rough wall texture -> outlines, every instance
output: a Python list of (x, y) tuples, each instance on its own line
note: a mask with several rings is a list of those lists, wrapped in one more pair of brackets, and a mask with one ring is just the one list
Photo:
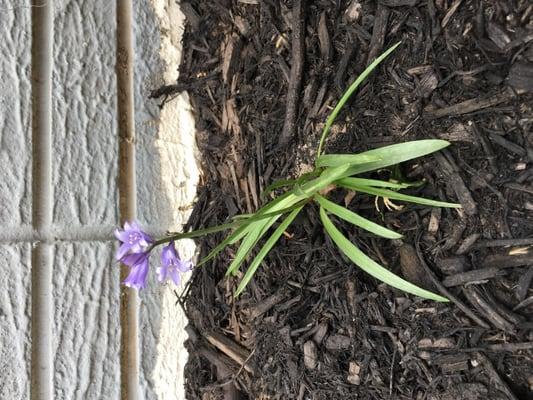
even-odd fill
[(30, 223), (31, 185), (30, 177), (31, 171), (30, 123), (30, 64), (31, 22), (28, 10), (19, 8), (11, 9), (12, 2), (0, 0), (0, 35), (2, 39), (0, 47), (0, 166), (0, 223), (4, 226), (17, 226)]
[(12, 244), (10, 245), (0, 245), (0, 297), (0, 371), (2, 371), (2, 382), (0, 386), (0, 399), (29, 399), (30, 366), (28, 362), (30, 353), (30, 312), (31, 308), (29, 295), (30, 287), (30, 244)]
[(2, 373), (2, 382), (0, 386), (0, 399), (27, 399), (29, 395), (30, 366), (28, 362), (30, 351), (30, 244), (16, 243), (5, 232), (16, 231), (17, 227), (30, 223), (31, 185), (31, 157), (29, 120), (30, 116), (30, 55), (31, 25), (28, 11), (23, 9), (7, 10), (13, 6), (11, 2), (0, 1), (0, 36), (2, 40), (0, 47), (0, 213), (0, 225), (4, 234), (0, 249), (0, 367)]
[[(56, 0), (54, 18), (53, 131), (54, 232), (62, 239), (54, 245), (54, 340), (53, 342), (55, 399), (118, 399), (120, 384), (119, 350), (120, 344), (118, 266), (113, 259), (115, 245), (110, 232), (118, 220), (116, 183), (118, 167), (115, 59), (115, 3), (104, 0), (78, 1)], [(3, 381), (0, 387), (0, 399), (29, 399), (31, 301), (31, 172), (30, 77), (31, 10), (24, 6), (13, 8), (12, 2), (0, 1), (0, 110), (0, 224), (3, 228), (0, 239), (0, 365)], [(178, 229), (187, 219), (195, 195), (199, 172), (195, 160), (194, 127), (186, 96), (175, 98), (163, 111), (147, 97), (150, 90), (165, 82), (170, 84), (177, 76), (183, 18), (175, 2), (163, 0), (135, 0), (136, 104), (138, 206), (140, 222), (160, 232)], [(182, 349), (185, 320), (175, 302), (172, 286), (157, 286), (152, 282), (151, 288), (142, 293), (140, 307), (141, 381), (145, 399), (183, 399), (182, 369), (187, 356)], [(180, 243), (180, 251), (187, 256), (193, 256), (193, 242)]]
[(53, 180), (55, 189), (54, 200), (54, 221), (58, 226), (71, 225), (99, 225), (103, 223), (111, 225), (117, 221), (117, 194), (116, 189), (118, 137), (116, 133), (116, 119), (115, 36), (115, 2), (85, 0), (81, 1), (56, 1), (54, 25), (53, 120), (53, 143), (54, 157)]
[(120, 330), (117, 317), (119, 289), (116, 283), (119, 279), (117, 268), (111, 262), (114, 250), (109, 243), (83, 243), (63, 243), (56, 245), (54, 265), (64, 267), (57, 268), (53, 278), (54, 292), (54, 340), (53, 344), (55, 380), (54, 385), (56, 399), (92, 399), (105, 398), (114, 399), (119, 398), (119, 366), (118, 362)]
[[(139, 202), (144, 205), (139, 211), (140, 219), (156, 226), (178, 231), (188, 218), (196, 193), (199, 173), (195, 158), (197, 152), (194, 137), (194, 121), (186, 95), (178, 96), (161, 110), (155, 102), (135, 105), (138, 110), (136, 128), (139, 138), (138, 154), (139, 160), (138, 188)], [(141, 346), (143, 350), (142, 367), (144, 389), (146, 398), (175, 400), (183, 398), (183, 371), (186, 361), (186, 354), (183, 348), (186, 322), (176, 301), (173, 285), (159, 286), (154, 283), (149, 290), (141, 294), (141, 332), (146, 333), (141, 336)], [(175, 2), (170, 0), (151, 0), (151, 7), (136, 6), (137, 35), (136, 50), (137, 57), (136, 74), (145, 78), (136, 80), (136, 101), (147, 98), (150, 90), (164, 83), (169, 84), (177, 80), (181, 49), (181, 40), (184, 18)], [(192, 258), (194, 251), (193, 241), (182, 241), (176, 245), (183, 256)], [(160, 38), (156, 46), (152, 41), (151, 37)], [(146, 36), (146, 28), (154, 31)], [(154, 156), (159, 162), (153, 162)]]

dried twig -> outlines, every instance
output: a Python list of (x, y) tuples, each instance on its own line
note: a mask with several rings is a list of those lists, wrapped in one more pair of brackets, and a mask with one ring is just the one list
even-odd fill
[(418, 236), (416, 241), (415, 246), (419, 260), (427, 275), (442, 295), (446, 296), (447, 298), (455, 304), (470, 318), (476, 323), (480, 326), (488, 330), (490, 327), (487, 323), (480, 318), (461, 301), (444, 287), (427, 264), (424, 259), (421, 252), (420, 247), (420, 240), (421, 232)]
[(280, 145), (287, 144), (291, 138), (295, 136), (297, 120), (300, 90), (302, 82), (304, 62), (304, 52), (305, 18), (303, 4), (303, 0), (295, 0), (292, 12), (293, 16), (292, 31), (292, 60), (286, 105), (286, 113), (282, 132), (280, 138)]

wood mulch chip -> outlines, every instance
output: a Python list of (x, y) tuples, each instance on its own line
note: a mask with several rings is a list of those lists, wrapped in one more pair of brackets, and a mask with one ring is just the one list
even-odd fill
[[(153, 91), (152, 96), (161, 104), (184, 90), (189, 94), (196, 118), (197, 142), (202, 155), (203, 180), (188, 228), (194, 229), (223, 223), (236, 214), (252, 212), (263, 203), (262, 190), (274, 180), (292, 178), (310, 170), (324, 122), (335, 103), (358, 74), (384, 50), (401, 39), (402, 45), (371, 75), (333, 125), (326, 152), (350, 153), (415, 139), (440, 138), (453, 142), (445, 151), (372, 176), (386, 178), (392, 173), (408, 181), (426, 180), (426, 184), (410, 193), (463, 204), (462, 210), (437, 210), (412, 204), (391, 211), (367, 195), (348, 196), (336, 189), (329, 197), (405, 235), (401, 241), (383, 240), (337, 220), (346, 235), (370, 256), (394, 272), (450, 298), (451, 303), (437, 303), (406, 295), (372, 279), (342, 256), (320, 226), (317, 209), (310, 207), (294, 222), (264, 262), (243, 295), (236, 299), (232, 296), (240, 277), (223, 278), (236, 249), (230, 247), (210, 263), (196, 269), (181, 300), (190, 319), (186, 379), (187, 399), (415, 399), (419, 400), (532, 399), (533, 395), (533, 103), (533, 6), (529, 0), (291, 0), (193, 0), (180, 2), (187, 20), (179, 82)], [(217, 234), (198, 240), (202, 257), (225, 236)]]

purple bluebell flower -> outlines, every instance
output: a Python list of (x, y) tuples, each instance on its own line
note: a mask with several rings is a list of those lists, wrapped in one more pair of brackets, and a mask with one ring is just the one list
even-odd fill
[(114, 233), (116, 238), (122, 242), (122, 244), (118, 250), (116, 256), (117, 260), (122, 260), (125, 255), (129, 253), (144, 253), (150, 245), (153, 244), (153, 240), (151, 236), (141, 230), (139, 225), (134, 221), (131, 222), (125, 222), (123, 231), (116, 229)]
[(123, 284), (131, 288), (137, 289), (137, 290), (145, 288), (147, 276), (149, 268), (149, 252), (143, 253), (131, 253), (126, 255), (122, 257), (121, 262), (130, 267), (130, 272), (126, 279), (123, 282)]
[(164, 247), (162, 251), (161, 258), (162, 266), (157, 269), (159, 281), (162, 282), (170, 277), (175, 284), (179, 286), (180, 280), (180, 274), (191, 270), (193, 265), (192, 260), (181, 260), (174, 246), (174, 242), (172, 240), (168, 245)]

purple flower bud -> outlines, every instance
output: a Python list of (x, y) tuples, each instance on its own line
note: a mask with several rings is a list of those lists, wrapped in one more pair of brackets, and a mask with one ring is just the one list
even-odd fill
[(180, 274), (191, 270), (193, 265), (192, 260), (186, 260), (188, 261), (181, 260), (174, 246), (174, 242), (172, 241), (168, 245), (164, 247), (162, 251), (161, 258), (162, 266), (157, 269), (158, 278), (161, 283), (170, 277), (175, 284), (179, 286), (180, 280)]
[(141, 230), (137, 222), (133, 221), (134, 222), (125, 222), (123, 231), (116, 229), (114, 233), (116, 238), (122, 242), (122, 244), (117, 252), (116, 257), (117, 260), (122, 260), (125, 255), (129, 253), (142, 253), (146, 251), (151, 244), (153, 244), (153, 240), (151, 236)]

